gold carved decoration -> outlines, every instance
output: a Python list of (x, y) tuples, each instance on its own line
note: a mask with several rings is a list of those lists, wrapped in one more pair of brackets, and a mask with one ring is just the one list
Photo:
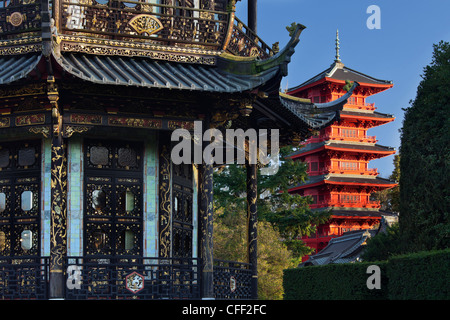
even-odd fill
[(132, 18), (129, 22), (129, 24), (132, 28), (134, 30), (139, 34), (141, 34), (145, 33), (149, 35), (153, 34), (163, 29), (163, 26), (160, 20), (150, 15), (145, 14), (141, 14)]
[(10, 118), (0, 118), (0, 128), (5, 128), (10, 126)]
[(46, 138), (48, 138), (50, 135), (50, 130), (49, 126), (43, 126), (39, 127), (32, 127), (28, 129), (29, 131), (30, 132), (36, 134), (41, 134)]
[(73, 126), (67, 125), (69, 126), (65, 126), (63, 132), (63, 137), (65, 138), (69, 138), (75, 133), (81, 133), (86, 132), (92, 128), (93, 127), (85, 126)]
[(24, 126), (33, 125), (44, 124), (45, 122), (45, 115), (43, 114), (38, 114), (34, 115), (16, 116), (15, 125), (18, 126)]
[(17, 12), (13, 12), (8, 18), (7, 16), (7, 21), (9, 20), (10, 23), (15, 27), (17, 27), (21, 25), (24, 19), (21, 13)]

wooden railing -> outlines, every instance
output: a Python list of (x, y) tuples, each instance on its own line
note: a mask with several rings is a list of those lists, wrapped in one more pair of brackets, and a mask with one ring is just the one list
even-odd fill
[(226, 0), (211, 2), (209, 6), (202, 9), (192, 6), (186, 1), (179, 1), (182, 5), (159, 4), (139, 1), (75, 0), (62, 0), (60, 8), (61, 14), (61, 29), (63, 34), (82, 35), (107, 39), (123, 40), (128, 39), (145, 39), (162, 45), (203, 46), (207, 48), (219, 48), (223, 42), (228, 29), (229, 14), (226, 10)]
[(40, 36), (42, 17), (41, 13), (42, 7), (41, 0), (0, 0), (0, 40), (14, 40), (18, 41), (19, 38), (27, 38)]
[(232, 53), (239, 56), (245, 56), (249, 57), (254, 56), (258, 56), (261, 58), (267, 58), (275, 54), (271, 47), (270, 47), (265, 43), (250, 29), (243, 22), (235, 17), (234, 22), (232, 37), (227, 49)]
[(313, 209), (331, 207), (340, 207), (361, 208), (380, 208), (380, 202), (378, 201), (365, 200), (353, 201), (327, 200), (329, 201), (324, 200), (326, 201), (320, 201), (309, 206)]
[[(204, 50), (205, 54), (211, 50), (219, 52), (223, 50), (236, 56), (267, 58), (276, 53), (240, 20), (235, 17), (234, 10), (229, 0), (201, 0), (197, 1), (187, 0), (142, 0), (60, 0), (52, 4), (52, 0), (0, 0), (0, 41), (7, 40), (1, 46), (15, 46), (34, 41), (42, 41), (44, 9), (50, 4), (49, 13), (55, 20), (55, 29), (51, 29), (53, 34), (57, 33), (63, 41), (68, 41), (75, 46), (79, 43), (94, 45), (99, 53), (114, 40), (115, 47), (120, 41), (120, 47), (141, 48), (145, 45), (152, 45), (163, 51), (169, 47), (175, 47), (179, 50), (188, 50), (197, 49)], [(47, 21), (47, 29), (51, 21)], [(72, 48), (68, 51), (76, 51)]]

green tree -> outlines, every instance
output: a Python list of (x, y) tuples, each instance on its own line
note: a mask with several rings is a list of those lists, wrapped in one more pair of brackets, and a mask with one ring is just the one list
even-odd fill
[[(315, 231), (315, 226), (325, 222), (330, 218), (330, 211), (315, 212), (308, 207), (312, 200), (310, 197), (303, 197), (299, 195), (293, 195), (288, 193), (289, 188), (307, 179), (306, 167), (304, 163), (286, 157), (293, 151), (292, 147), (285, 147), (280, 149), (280, 166), (278, 172), (273, 175), (258, 175), (258, 192), (260, 196), (257, 203), (259, 220), (269, 222), (279, 231), (284, 243), (292, 253), (292, 258), (298, 263), (303, 255), (311, 253), (311, 248), (307, 247), (299, 238), (303, 235), (308, 235)], [(229, 216), (246, 214), (246, 174), (244, 166), (230, 165), (217, 172), (214, 177), (214, 200), (216, 210), (223, 209), (221, 219)]]
[(415, 250), (429, 250), (449, 247), (450, 241), (450, 206), (449, 199), (450, 137), (450, 43), (441, 41), (433, 46), (434, 50), (431, 64), (425, 67), (421, 82), (418, 87), (415, 100), (411, 102), (411, 106), (405, 110), (405, 116), (401, 132), (400, 165), (400, 230), (406, 237)]
[[(283, 286), (282, 282), (283, 270), (295, 267), (292, 261), (292, 255), (285, 245), (280, 239), (280, 233), (269, 223), (261, 220), (258, 224), (258, 295), (259, 299), (280, 300), (283, 296)], [(239, 261), (246, 261), (247, 249), (247, 231), (245, 214), (223, 215), (223, 208), (215, 212), (214, 227), (214, 255), (216, 259)]]
[(399, 225), (400, 224), (396, 223), (386, 228), (386, 230), (367, 240), (367, 243), (361, 256), (362, 260), (367, 261), (381, 261), (386, 260), (390, 257), (408, 252), (408, 248), (406, 243), (399, 229)]
[[(396, 212), (397, 214), (399, 211), (400, 184), (399, 184), (393, 188), (389, 189), (382, 190), (377, 192), (372, 195), (372, 199), (375, 200), (380, 201), (381, 208), (380, 209), (384, 211)], [(400, 174), (400, 156), (398, 153), (394, 158), (394, 169), (392, 173), (388, 178), (392, 181), (399, 182)]]

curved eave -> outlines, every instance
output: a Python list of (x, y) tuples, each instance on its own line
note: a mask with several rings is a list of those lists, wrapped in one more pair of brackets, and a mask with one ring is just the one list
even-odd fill
[(359, 84), (355, 82), (350, 90), (342, 97), (328, 103), (318, 104), (312, 103), (305, 99), (300, 99), (283, 93), (279, 93), (279, 101), (281, 104), (294, 118), (288, 117), (291, 121), (296, 118), (301, 120), (309, 129), (319, 130), (331, 124), (337, 118), (338, 114), (337, 112), (342, 110), (348, 99)]
[(368, 146), (362, 145), (358, 149), (358, 145), (352, 144), (345, 145), (341, 143), (339, 147), (332, 144), (326, 144), (326, 142), (322, 142), (317, 144), (317, 146), (308, 150), (302, 152), (301, 149), (295, 153), (290, 156), (290, 158), (295, 159), (303, 157), (312, 154), (324, 151), (324, 150), (328, 150), (348, 152), (362, 153), (379, 155), (382, 157), (397, 153), (395, 149), (379, 145)]
[(295, 30), (292, 34), (291, 38), (285, 47), (273, 56), (263, 60), (257, 57), (250, 57), (246, 58), (234, 56), (225, 52), (219, 56), (217, 60), (217, 66), (221, 69), (230, 73), (238, 75), (249, 75), (258, 74), (273, 68), (279, 68), (282, 76), (287, 76), (287, 67), (298, 43), (301, 33), (306, 27), (298, 23)]
[(162, 61), (140, 58), (92, 55), (77, 53), (64, 53), (59, 57), (54, 57), (57, 64), (66, 72), (83, 80), (98, 84), (111, 85), (133, 86), (147, 88), (174, 89), (182, 90), (227, 93), (232, 93), (252, 90), (268, 82), (278, 74), (278, 69), (274, 68), (255, 75), (236, 75), (226, 72), (215, 66), (210, 66)]
[(343, 110), (340, 114), (340, 118), (343, 119), (348, 119), (363, 120), (372, 121), (380, 123), (387, 123), (391, 122), (395, 120), (395, 117), (392, 115), (377, 113), (378, 112), (370, 113), (355, 112), (347, 110)]
[(372, 187), (384, 189), (390, 189), (396, 187), (398, 184), (392, 181), (377, 177), (375, 178), (367, 178), (363, 176), (355, 176), (354, 178), (330, 176), (321, 175), (323, 176), (314, 176), (312, 181), (307, 181), (303, 183), (289, 189), (290, 193), (298, 191), (303, 189), (307, 189), (324, 185), (336, 185), (362, 187)]
[(0, 56), (0, 84), (8, 84), (17, 81), (26, 77), (37, 67), (42, 58), (42, 54), (38, 53), (31, 54), (20, 55)]

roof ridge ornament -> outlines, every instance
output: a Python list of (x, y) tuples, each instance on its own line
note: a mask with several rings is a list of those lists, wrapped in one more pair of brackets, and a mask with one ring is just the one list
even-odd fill
[(336, 54), (335, 58), (335, 62), (341, 62), (340, 57), (340, 48), (339, 44), (340, 46), (339, 32), (337, 28), (336, 33), (335, 48)]
[(332, 69), (329, 73), (330, 75), (334, 73), (336, 70), (337, 69), (345, 67), (340, 58), (340, 43), (339, 32), (337, 28), (336, 32), (335, 49), (335, 59), (332, 65), (331, 64)]

